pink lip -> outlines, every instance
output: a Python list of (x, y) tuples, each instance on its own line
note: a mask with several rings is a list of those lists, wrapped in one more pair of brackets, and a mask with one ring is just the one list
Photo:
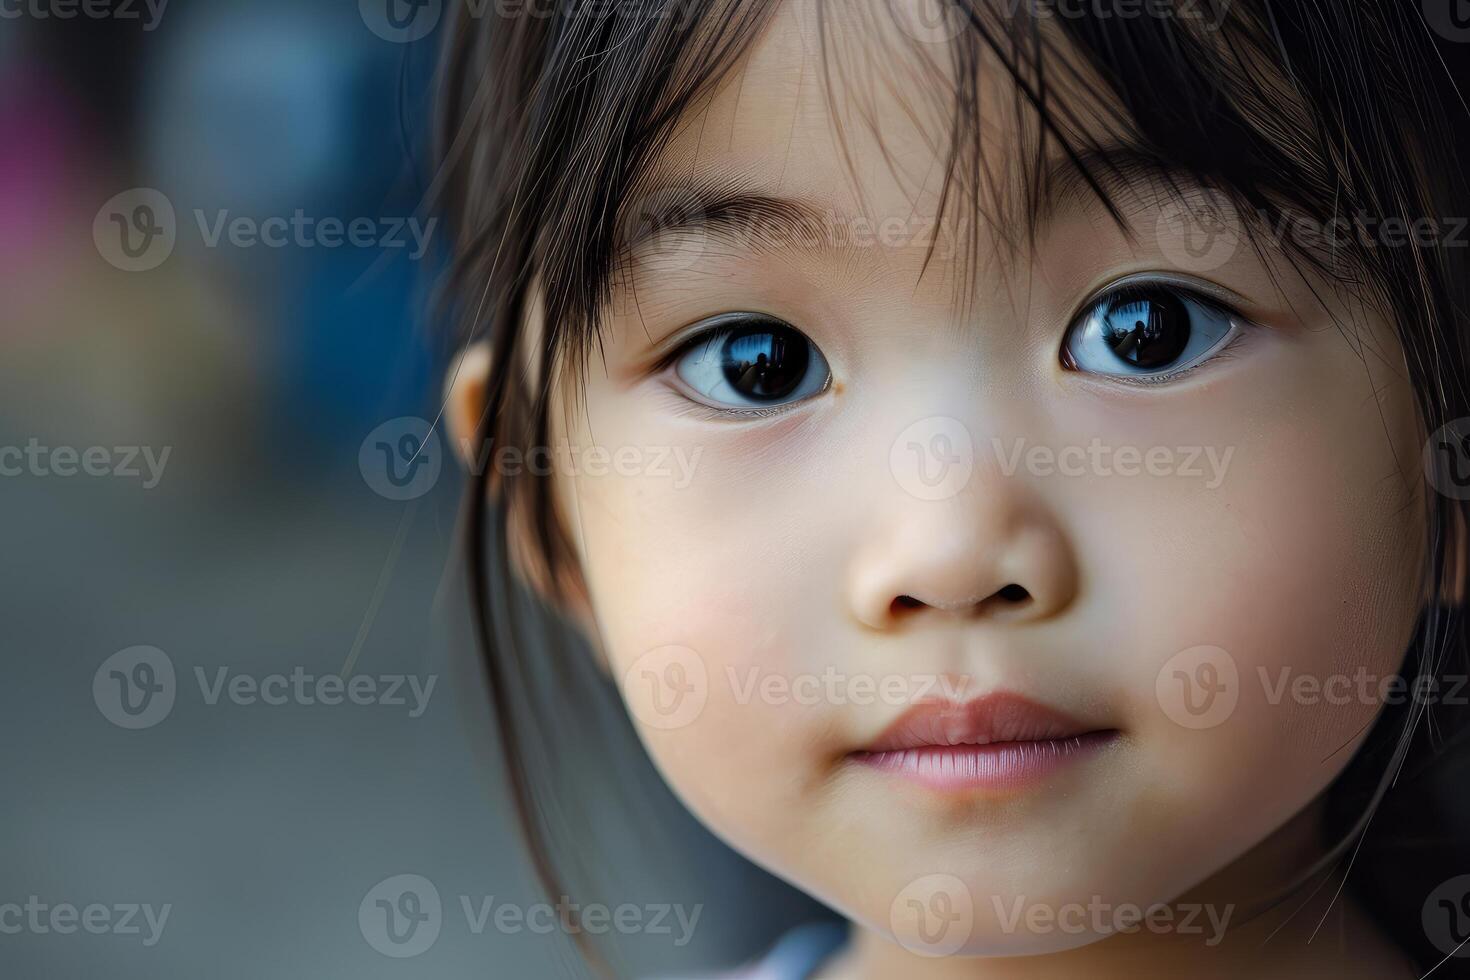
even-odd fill
[(1118, 734), (1116, 729), (1097, 728), (1016, 694), (1000, 692), (961, 704), (950, 701), (926, 701), (915, 705), (871, 743), (850, 756), (855, 762), (882, 771), (891, 772), (933, 788), (946, 790), (969, 789), (1010, 790), (1029, 785), (1111, 742)]

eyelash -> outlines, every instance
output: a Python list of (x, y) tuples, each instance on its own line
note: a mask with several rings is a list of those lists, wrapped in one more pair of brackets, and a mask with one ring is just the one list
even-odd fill
[(669, 385), (665, 390), (674, 416), (680, 418), (692, 418), (702, 421), (724, 422), (737, 421), (745, 422), (762, 421), (782, 416), (803, 406), (809, 398), (771, 409), (715, 408), (693, 400)]
[[(1064, 369), (1097, 383), (1141, 389), (1147, 389), (1171, 385), (1218, 361), (1235, 357), (1239, 346), (1258, 325), (1229, 302), (1211, 290), (1203, 288), (1194, 282), (1163, 273), (1140, 273), (1124, 276), (1091, 293), (1072, 316), (1062, 336), (1059, 358)], [(1231, 320), (1238, 327), (1223, 346), (1208, 356), (1181, 370), (1156, 376), (1099, 375), (1081, 368), (1072, 362), (1067, 346), (1069, 339), (1083, 317), (1099, 303), (1111, 295), (1130, 286), (1151, 286), (1168, 290), (1183, 298)]]
[[(1229, 303), (1196, 287), (1158, 276), (1139, 275), (1126, 277), (1094, 292), (1080, 307), (1062, 336), (1061, 361), (1066, 370), (1112, 385), (1146, 389), (1174, 384), (1207, 366), (1236, 355), (1236, 349), (1255, 324)], [(1171, 290), (1238, 323), (1240, 327), (1220, 349), (1186, 368), (1167, 375), (1151, 376), (1096, 376), (1071, 364), (1066, 342), (1079, 319), (1109, 294), (1127, 286), (1141, 284), (1155, 285)], [(830, 389), (834, 383), (830, 374), (824, 387), (815, 395), (771, 408), (712, 407), (689, 397), (670, 384), (666, 389), (674, 416), (713, 422), (739, 422), (762, 421), (783, 416)], [(661, 375), (669, 373), (682, 358), (697, 346), (714, 344), (735, 330), (734, 326), (707, 326), (695, 332), (657, 359), (650, 372)], [(733, 315), (732, 322), (740, 321)]]
[[(1135, 377), (1117, 376), (1100, 379), (1105, 383), (1112, 386), (1122, 386), (1143, 389), (1170, 386), (1219, 361), (1236, 356), (1235, 348), (1244, 341), (1248, 329), (1243, 329), (1238, 331), (1226, 344), (1213, 354), (1184, 369), (1169, 375), (1154, 377)], [(1250, 327), (1250, 322), (1242, 318), (1240, 321), (1243, 327)], [(1088, 377), (1097, 377), (1093, 375), (1084, 375)]]
[[(695, 400), (679, 391), (674, 385), (670, 384), (665, 389), (671, 400), (670, 404), (676, 417), (693, 418), (703, 421), (724, 422), (739, 422), (762, 421), (783, 416), (830, 390), (833, 380), (830, 374), (822, 389), (808, 397), (774, 407), (750, 409), (731, 406), (716, 408)], [(737, 328), (733, 325), (710, 326), (707, 319), (705, 327), (694, 332), (656, 360), (650, 370), (650, 374), (665, 375), (673, 371), (676, 364), (695, 347), (717, 344)], [(740, 314), (727, 315), (710, 319), (721, 319), (728, 315), (731, 324), (743, 323), (746, 318)], [(754, 318), (760, 314), (751, 314), (749, 318)]]

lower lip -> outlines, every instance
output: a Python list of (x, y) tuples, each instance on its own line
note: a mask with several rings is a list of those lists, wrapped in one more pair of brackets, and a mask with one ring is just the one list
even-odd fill
[(1012, 790), (1035, 784), (1072, 763), (1092, 755), (1116, 738), (1117, 731), (1098, 731), (1062, 739), (1001, 742), (977, 745), (925, 746), (910, 749), (853, 753), (854, 762), (880, 771), (894, 774), (934, 789), (947, 790), (979, 789), (992, 790)]

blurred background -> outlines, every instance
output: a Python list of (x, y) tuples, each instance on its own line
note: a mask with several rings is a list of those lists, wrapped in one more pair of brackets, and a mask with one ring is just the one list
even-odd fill
[[(509, 977), (578, 975), (569, 937), (530, 910), (544, 901), (512, 827), (470, 636), (455, 527), (463, 477), (430, 427), (452, 344), (429, 310), (440, 255), (437, 218), (424, 207), (440, 0), (213, 0), (185, 5), (139, 0), (24, 0), (0, 8), (0, 139), (0, 489), (5, 501), (6, 682), (0, 685), (4, 843), (0, 851), (0, 975), (8, 977)], [(726, 899), (753, 873), (703, 836), (634, 753), (615, 768), (589, 752), (586, 767), (647, 804), (641, 827), (609, 822), (593, 853), (606, 908), (635, 904), (646, 927), (618, 933), (620, 975), (661, 975), (741, 961), (792, 918), (792, 907), (739, 908)]]

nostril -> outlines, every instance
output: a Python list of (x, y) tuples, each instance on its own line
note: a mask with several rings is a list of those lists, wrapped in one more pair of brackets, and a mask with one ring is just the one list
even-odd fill
[(891, 612), (896, 613), (917, 609), (923, 607), (925, 603), (909, 595), (900, 595), (891, 602)]
[(996, 593), (996, 597), (1006, 602), (1014, 604), (1029, 601), (1031, 597), (1030, 593), (1023, 587), (1013, 583), (1002, 588)]
[(1034, 599), (1027, 589), (1013, 582), (998, 590), (980, 602), (970, 601), (951, 603), (928, 602), (907, 594), (898, 595), (890, 602), (890, 615), (896, 616), (931, 607), (937, 610), (968, 615), (983, 615), (1001, 612), (1011, 612), (1027, 607)]
[(1026, 610), (1030, 608), (1034, 600), (1028, 590), (1017, 584), (1012, 583), (998, 590), (980, 604), (976, 611), (977, 616), (994, 616), (1004, 619), (1019, 615), (1024, 615)]

